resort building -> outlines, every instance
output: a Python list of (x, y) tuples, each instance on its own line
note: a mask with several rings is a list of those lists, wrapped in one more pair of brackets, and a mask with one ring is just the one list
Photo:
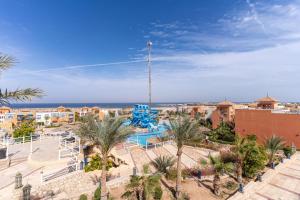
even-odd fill
[(96, 116), (101, 120), (107, 115), (111, 114), (109, 113), (114, 113), (114, 115), (116, 114), (117, 110), (115, 109), (105, 110), (95, 106), (96, 107), (83, 107), (79, 109), (76, 110), (76, 112), (79, 117), (83, 117), (89, 114), (95, 115)]
[(239, 109), (235, 109), (235, 115), (234, 119), (235, 123), (235, 129), (236, 133), (244, 136), (252, 134), (256, 135), (259, 142), (263, 143), (267, 138), (273, 136), (271, 135), (276, 135), (281, 137), (285, 140), (287, 145), (294, 145), (298, 148), (300, 148), (300, 111), (292, 111), (287, 109), (283, 109), (279, 106), (278, 101), (268, 96), (257, 100), (257, 108)]
[(213, 111), (217, 108), (215, 106), (205, 105), (201, 105), (197, 106), (191, 106), (191, 109), (190, 114), (192, 118), (194, 118), (198, 115), (201, 117), (199, 118), (206, 119), (208, 118), (212, 115)]
[(294, 145), (298, 148), (300, 148), (300, 112), (297, 106), (290, 106), (286, 108), (282, 105), (275, 99), (271, 97), (267, 96), (266, 97), (258, 99), (255, 103), (251, 103), (247, 106), (243, 105), (233, 104), (232, 102), (226, 101), (220, 102), (217, 106), (216, 110), (211, 115), (213, 129), (217, 128), (221, 122), (233, 122), (235, 125), (235, 132), (243, 136), (254, 134), (256, 135), (259, 142), (262, 143), (269, 137), (276, 135), (281, 137), (285, 140), (287, 145)]
[(212, 128), (215, 129), (223, 122), (232, 122), (234, 121), (234, 117), (235, 113), (234, 104), (231, 102), (226, 100), (217, 104), (216, 110), (213, 111), (211, 116), (212, 124)]
[(62, 123), (74, 123), (75, 121), (75, 116), (74, 112), (37, 112), (36, 114), (36, 118), (35, 118), (37, 123), (42, 125), (49, 126), (53, 124)]

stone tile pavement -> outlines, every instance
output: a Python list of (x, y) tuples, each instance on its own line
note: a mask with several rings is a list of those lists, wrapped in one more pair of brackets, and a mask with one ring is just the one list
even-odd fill
[(268, 170), (263, 176), (263, 182), (254, 182), (252, 181), (246, 185), (244, 189), (244, 193), (237, 193), (228, 200), (300, 200), (300, 152), (298, 152), (289, 159), (285, 159), (284, 163), (280, 164), (273, 170)]

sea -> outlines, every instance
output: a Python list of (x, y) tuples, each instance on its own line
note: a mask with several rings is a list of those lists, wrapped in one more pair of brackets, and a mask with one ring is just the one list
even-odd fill
[[(125, 108), (132, 107), (136, 104), (148, 104), (146, 103), (13, 103), (8, 106), (15, 109), (30, 108), (58, 108), (56, 107), (62, 106), (68, 108), (72, 108), (89, 107), (94, 107), (96, 106), (102, 108)], [(171, 107), (185, 104), (187, 103), (152, 103), (152, 107)]]

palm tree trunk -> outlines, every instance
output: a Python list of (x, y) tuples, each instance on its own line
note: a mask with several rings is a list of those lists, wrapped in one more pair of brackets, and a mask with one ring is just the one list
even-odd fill
[(220, 186), (221, 184), (220, 177), (217, 173), (214, 177), (213, 184), (214, 191), (215, 195), (219, 196), (220, 194)]
[(237, 175), (237, 179), (238, 183), (242, 183), (242, 162), (243, 161), (239, 160), (237, 162), (237, 167), (236, 171)]
[(139, 200), (143, 200), (143, 191), (141, 190), (139, 190), (138, 194), (138, 198)]
[(182, 179), (181, 174), (181, 159), (182, 151), (182, 147), (179, 147), (177, 153), (177, 173), (176, 188), (176, 199), (179, 199), (180, 194), (181, 190), (181, 177)]
[(106, 172), (107, 160), (107, 155), (103, 155), (102, 171), (101, 178), (101, 200), (107, 200), (107, 193), (106, 180), (107, 170)]
[(269, 163), (268, 164), (270, 168), (272, 165), (272, 164), (274, 157), (274, 153), (272, 151), (269, 157)]

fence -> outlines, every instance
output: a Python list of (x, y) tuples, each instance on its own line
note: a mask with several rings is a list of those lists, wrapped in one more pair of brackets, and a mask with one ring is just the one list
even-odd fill
[(42, 139), (42, 136), (40, 135), (34, 134), (30, 136), (26, 136), (14, 138), (7, 138), (3, 137), (2, 140), (2, 144), (5, 145), (10, 144), (8, 145), (20, 144), (24, 143), (33, 141), (37, 141)]
[(79, 170), (79, 168), (78, 163), (73, 163), (75, 164), (71, 164), (66, 167), (63, 168), (46, 174), (45, 175), (42, 171), (41, 174), (41, 181), (42, 183), (45, 182), (49, 181), (56, 178), (69, 174), (78, 170)]

